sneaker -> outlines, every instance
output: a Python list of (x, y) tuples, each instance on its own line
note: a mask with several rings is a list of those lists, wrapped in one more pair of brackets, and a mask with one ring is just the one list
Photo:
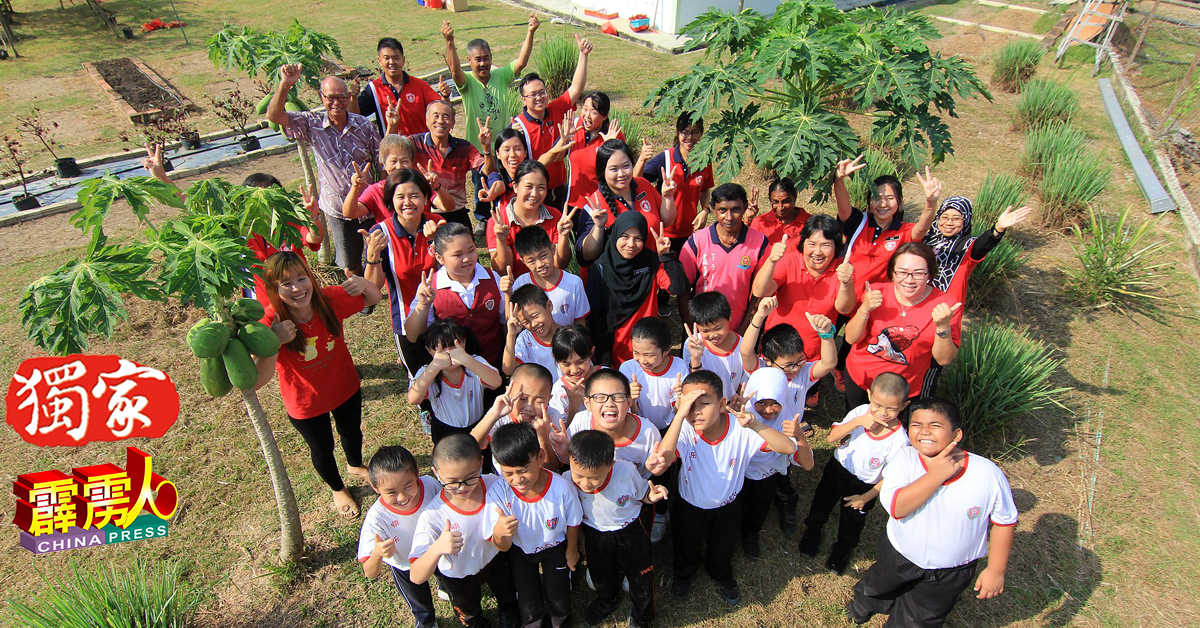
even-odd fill
[(658, 295), (658, 309), (657, 313), (660, 318), (670, 317), (674, 311), (670, 301), (670, 294), (665, 290), (660, 289)]
[(590, 574), (590, 570), (587, 569), (585, 579), (586, 577), (586, 583), (589, 589), (596, 592), (596, 589)]
[(359, 313), (360, 316), (369, 316), (373, 312), (377, 305), (366, 305)]
[(753, 560), (757, 560), (761, 554), (760, 541), (758, 533), (745, 533), (742, 538), (742, 545), (745, 556)]
[(840, 393), (844, 393), (845, 391), (844, 371), (835, 369), (833, 372), (835, 389)]
[(814, 559), (818, 550), (820, 539), (820, 531), (807, 530), (800, 540), (798, 550), (800, 555), (809, 559)]
[(741, 599), (740, 592), (735, 582), (724, 585), (717, 583), (716, 585), (717, 591), (722, 600), (731, 606), (736, 607), (741, 603)]
[(655, 514), (655, 516), (651, 532), (651, 539), (652, 543), (659, 543), (665, 536), (670, 517), (669, 512), (666, 513)]
[(863, 612), (859, 610), (859, 606), (855, 600), (851, 598), (846, 607), (846, 616), (848, 620), (857, 625), (861, 625), (867, 623), (875, 613), (868, 611)]
[(447, 592), (444, 591), (439, 585), (437, 589), (437, 597), (442, 600), (447, 602), (451, 601), (450, 597)]
[(610, 602), (604, 602), (598, 599), (592, 602), (587, 608), (584, 614), (583, 619), (585, 625), (591, 627), (601, 624), (605, 619), (615, 611), (616, 605)]
[(783, 534), (789, 537), (797, 533), (797, 517), (796, 510), (798, 502), (798, 494), (790, 494), (783, 501), (782, 507), (778, 508), (779, 524), (780, 529)]
[(832, 549), (829, 557), (825, 565), (826, 569), (837, 575), (843, 575), (848, 565), (850, 555), (852, 550), (848, 550), (841, 544), (835, 543)]
[(690, 590), (691, 582), (690, 578), (683, 578), (675, 577), (672, 582), (671, 591), (673, 599), (680, 602), (685, 601), (688, 597)]

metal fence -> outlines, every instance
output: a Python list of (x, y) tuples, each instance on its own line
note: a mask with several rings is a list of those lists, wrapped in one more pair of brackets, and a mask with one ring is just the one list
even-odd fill
[(1129, 79), (1140, 97), (1150, 122), (1164, 135), (1178, 127), (1194, 133), (1200, 133), (1200, 18), (1200, 3), (1186, 0), (1144, 0), (1130, 3), (1124, 24), (1114, 39), (1115, 48), (1126, 60)]

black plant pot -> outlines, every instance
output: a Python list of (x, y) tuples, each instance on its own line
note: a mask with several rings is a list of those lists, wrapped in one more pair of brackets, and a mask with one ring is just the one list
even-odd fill
[(128, 40), (132, 40), (134, 37), (133, 28), (126, 26), (121, 28), (124, 39)]
[(22, 195), (13, 197), (13, 203), (18, 211), (25, 211), (40, 207), (40, 203), (35, 195)]
[(81, 176), (82, 173), (80, 168), (77, 164), (75, 158), (66, 157), (68, 158), (58, 158), (55, 162), (56, 171), (59, 178), (73, 178)]
[(169, 158), (163, 157), (163, 166), (164, 172), (170, 172), (174, 170), (174, 167), (172, 163)]
[(260, 141), (257, 137), (248, 135), (239, 139), (238, 142), (243, 151), (248, 153), (252, 151), (259, 150), (261, 147)]
[(185, 133), (182, 137), (182, 143), (184, 148), (190, 150), (197, 150), (201, 148), (201, 141), (199, 133), (195, 131)]

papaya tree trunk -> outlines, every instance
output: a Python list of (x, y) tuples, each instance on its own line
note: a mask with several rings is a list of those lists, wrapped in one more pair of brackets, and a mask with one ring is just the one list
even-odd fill
[(280, 560), (285, 564), (296, 563), (303, 554), (303, 535), (297, 501), (272, 430), (259, 401), (256, 390), (242, 390), (242, 395), (246, 410), (262, 448), (269, 475), (274, 491), (281, 530)]
[[(318, 193), (317, 180), (308, 143), (298, 140), (296, 144), (302, 166), (305, 184), (314, 194)], [(325, 265), (333, 264), (334, 253), (329, 228), (329, 222), (322, 210), (318, 217), (321, 222), (323, 241), (319, 254), (319, 261)]]

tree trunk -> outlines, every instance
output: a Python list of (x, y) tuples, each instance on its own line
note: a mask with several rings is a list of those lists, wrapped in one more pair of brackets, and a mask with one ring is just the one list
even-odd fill
[(272, 430), (259, 401), (256, 390), (243, 390), (242, 395), (247, 413), (261, 445), (275, 496), (281, 529), (280, 560), (285, 564), (296, 563), (303, 554), (303, 536), (297, 502)]
[[(305, 184), (313, 194), (318, 194), (317, 179), (309, 150), (309, 146), (307, 142), (296, 140), (297, 147), (304, 175)], [(323, 241), (319, 254), (319, 261), (326, 266), (333, 263), (334, 254), (333, 247), (328, 226), (329, 222), (322, 210), (318, 217), (321, 222)]]

